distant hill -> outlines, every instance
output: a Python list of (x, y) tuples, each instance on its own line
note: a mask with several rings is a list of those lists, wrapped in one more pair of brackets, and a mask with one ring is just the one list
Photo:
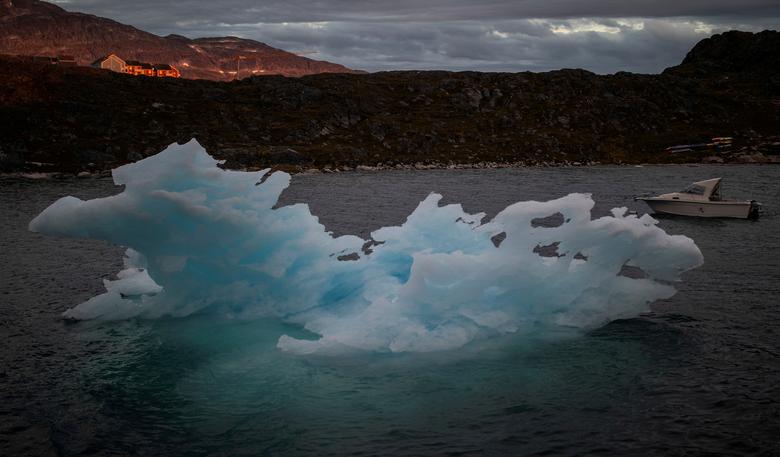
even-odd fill
[[(0, 58), (0, 172), (104, 170), (157, 153), (173, 142), (185, 142), (194, 137), (229, 168), (259, 168), (277, 166), (292, 170), (315, 168), (328, 170), (370, 166), (394, 167), (419, 166), (447, 167), (459, 164), (559, 164), (572, 163), (755, 162), (780, 163), (780, 75), (772, 49), (780, 40), (779, 32), (727, 33), (704, 40), (695, 47), (682, 64), (659, 75), (641, 75), (624, 72), (601, 76), (582, 70), (561, 70), (543, 73), (418, 72), (408, 71), (365, 74), (323, 74), (291, 79), (279, 76), (245, 78), (235, 82), (133, 77), (91, 68), (50, 65), (20, 58)], [(731, 148), (706, 148), (678, 154), (665, 151), (671, 145), (709, 143), (713, 137), (734, 137)]]
[(246, 57), (240, 63), (242, 77), (261, 74), (277, 74), (287, 76), (301, 76), (320, 73), (356, 73), (356, 71), (334, 63), (314, 60), (272, 47), (257, 41), (233, 37), (224, 37), (191, 39), (176, 35), (161, 37), (109, 19), (87, 14), (69, 12), (53, 4), (35, 0), (0, 0), (0, 54), (53, 56), (60, 55), (73, 55), (80, 65), (87, 65), (102, 56), (113, 52), (123, 58), (155, 63), (167, 63), (176, 66), (185, 78), (222, 81), (236, 79), (237, 56)]
[(665, 73), (689, 74), (694, 73), (704, 76), (731, 73), (745, 73), (754, 78), (759, 74), (764, 75), (776, 75), (780, 73), (780, 32), (767, 30), (757, 33), (738, 31), (730, 31), (714, 35), (699, 42), (689, 51), (680, 65), (666, 69)]

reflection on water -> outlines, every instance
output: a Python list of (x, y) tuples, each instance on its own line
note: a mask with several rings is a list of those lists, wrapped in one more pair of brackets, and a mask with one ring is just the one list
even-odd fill
[(776, 448), (777, 389), (779, 316), (777, 310), (780, 240), (776, 211), (780, 204), (780, 167), (712, 167), (705, 166), (400, 172), (299, 176), (283, 197), (285, 202), (306, 201), (331, 231), (364, 235), (377, 227), (399, 223), (430, 190), (443, 193), (447, 202), (463, 202), (465, 211), (498, 211), (514, 200), (545, 200), (575, 191), (593, 192), (599, 215), (618, 205), (645, 212), (632, 195), (674, 189), (711, 176), (724, 176), (731, 196), (757, 199), (766, 205), (765, 217), (756, 222), (665, 218), (660, 225), (669, 232), (692, 236), (704, 253), (706, 265), (687, 274), (676, 297), (653, 305), (653, 312), (635, 319), (617, 321), (583, 336), (524, 339), (513, 344), (489, 344), (444, 354), (351, 356), (334, 359), (289, 356), (273, 348), (280, 334), (306, 336), (302, 330), (267, 321), (248, 322), (195, 316), (185, 319), (66, 324), (57, 314), (100, 291), (100, 280), (118, 270), (121, 250), (98, 242), (44, 238), (26, 231), (26, 222), (52, 201), (65, 193), (85, 198), (116, 193), (108, 181), (35, 182), (8, 180), (0, 181), (2, 276), (0, 295), (0, 396), (0, 447), (11, 455), (30, 454), (257, 455), (434, 454), (550, 454), (665, 455), (716, 453), (772, 453)]

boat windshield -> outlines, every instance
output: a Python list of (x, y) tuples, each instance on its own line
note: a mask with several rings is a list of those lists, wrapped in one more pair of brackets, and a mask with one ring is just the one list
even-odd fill
[(705, 189), (704, 187), (694, 184), (692, 184), (680, 193), (685, 193), (697, 195), (704, 195)]
[(712, 192), (710, 196), (710, 200), (713, 201), (719, 201), (723, 200), (723, 198), (720, 191), (720, 186), (717, 186)]

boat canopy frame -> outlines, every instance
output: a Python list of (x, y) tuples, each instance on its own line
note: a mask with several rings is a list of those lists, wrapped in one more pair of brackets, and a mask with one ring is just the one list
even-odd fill
[(723, 201), (723, 196), (721, 190), (721, 178), (713, 178), (708, 180), (695, 182), (679, 193), (695, 195), (704, 197), (711, 201)]

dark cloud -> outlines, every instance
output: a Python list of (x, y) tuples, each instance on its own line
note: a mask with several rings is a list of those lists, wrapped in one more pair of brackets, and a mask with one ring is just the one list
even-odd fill
[(273, 0), (260, 2), (251, 0), (182, 0), (175, 2), (144, 0), (71, 0), (58, 2), (68, 10), (86, 12), (112, 18), (161, 35), (176, 33), (191, 37), (231, 35), (254, 39), (291, 51), (315, 50), (313, 57), (367, 70), (432, 69), (498, 71), (541, 71), (559, 68), (584, 68), (601, 74), (622, 70), (653, 73), (678, 63), (696, 42), (714, 33), (735, 29), (756, 31), (777, 26), (780, 18), (780, 3), (776, 0), (639, 0), (635, 1), (615, 0), (490, 0), (479, 2), (472, 0), (369, 0), (359, 1), (337, 0)]
[(183, 0), (173, 1), (139, 0), (64, 0), (56, 3), (66, 4), (82, 10), (105, 12), (126, 18), (134, 17), (146, 23), (163, 23), (174, 17), (190, 20), (220, 21), (225, 23), (260, 22), (366, 21), (419, 21), (424, 22), (548, 18), (617, 17), (669, 17), (692, 16), (696, 17), (731, 16), (780, 16), (780, 4), (775, 0), (639, 0), (450, 0), (301, 0)]

